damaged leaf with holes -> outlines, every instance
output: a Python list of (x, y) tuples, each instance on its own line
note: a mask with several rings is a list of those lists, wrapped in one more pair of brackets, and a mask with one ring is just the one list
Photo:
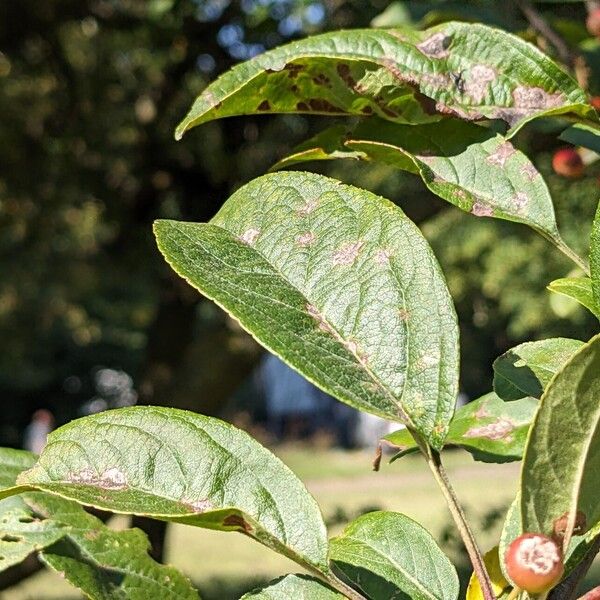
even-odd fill
[(332, 32), (293, 42), (262, 54), (231, 69), (206, 88), (200, 95), (176, 131), (177, 138), (196, 125), (215, 119), (235, 115), (269, 113), (309, 113), (325, 115), (375, 115), (394, 122), (412, 124), (439, 121), (449, 114), (468, 120), (501, 119), (508, 123), (512, 134), (534, 117), (572, 113), (583, 119), (597, 120), (597, 116), (575, 81), (534, 46), (513, 35), (480, 24), (451, 22), (422, 31), (410, 29), (359, 30)]
[(531, 161), (504, 137), (489, 129), (456, 119), (447, 119), (439, 123), (408, 126), (373, 118), (360, 123), (351, 129), (338, 125), (325, 130), (296, 148), (293, 153), (277, 163), (273, 169), (281, 168), (308, 161), (347, 158), (381, 162), (419, 175), (431, 191), (457, 207), (478, 217), (495, 217), (526, 224), (554, 242), (562, 249), (564, 245), (557, 228), (552, 200), (546, 183)]
[(327, 540), (325, 528), (318, 506), (295, 475), (278, 459), (244, 432), (220, 420), (181, 410), (153, 407), (134, 407), (94, 415), (71, 422), (50, 434), (47, 445), (36, 464), (18, 479), (38, 489), (63, 496), (90, 506), (121, 513), (136, 514), (223, 531), (239, 531), (311, 568), (327, 572)]
[(397, 206), (373, 194), (315, 174), (287, 172), (260, 177), (237, 191), (209, 224), (157, 221), (155, 230), (159, 247), (174, 270), (237, 319), (257, 340), (328, 393), (357, 408), (396, 421), (403, 420), (438, 449), (443, 443), (454, 408), (458, 374), (458, 332), (453, 304), (438, 263), (421, 233)]

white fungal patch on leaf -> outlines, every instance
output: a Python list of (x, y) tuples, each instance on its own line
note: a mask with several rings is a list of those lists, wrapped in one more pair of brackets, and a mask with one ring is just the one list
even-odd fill
[(442, 32), (438, 32), (431, 36), (421, 43), (416, 46), (422, 53), (431, 58), (441, 59), (447, 57), (449, 53), (448, 49), (451, 42), (451, 37)]
[(478, 64), (473, 67), (469, 73), (466, 81), (463, 85), (463, 93), (471, 99), (475, 103), (481, 103), (485, 96), (490, 83), (496, 78), (497, 74), (494, 69), (486, 65)]
[(296, 240), (297, 244), (301, 247), (305, 247), (309, 246), (314, 242), (315, 238), (315, 234), (309, 231), (299, 235)]
[(69, 473), (67, 477), (68, 481), (75, 484), (95, 486), (105, 489), (110, 489), (115, 490), (127, 488), (127, 479), (124, 473), (116, 467), (112, 467), (105, 470), (99, 475), (93, 469), (87, 468), (75, 473)]
[(529, 203), (529, 198), (526, 193), (521, 191), (517, 192), (512, 201), (513, 201), (516, 209), (520, 212), (524, 211), (527, 207)]
[(433, 74), (424, 74), (421, 78), (421, 84), (424, 86), (428, 86), (435, 89), (446, 89), (452, 84), (452, 80), (449, 75), (441, 73), (437, 73)]
[(486, 162), (495, 166), (504, 167), (508, 159), (515, 154), (516, 150), (510, 142), (506, 141), (501, 144), (496, 150), (486, 158)]
[(472, 214), (479, 217), (492, 217), (494, 214), (492, 207), (477, 200), (473, 205), (471, 211)]
[(318, 198), (313, 198), (311, 199), (307, 199), (304, 205), (303, 205), (297, 209), (297, 213), (301, 216), (306, 216), (312, 213), (316, 208), (318, 204)]
[(473, 438), (486, 438), (490, 440), (501, 440), (510, 441), (510, 433), (514, 430), (515, 426), (509, 419), (501, 418), (495, 422), (489, 424), (471, 428), (464, 433), (464, 437)]
[(240, 241), (241, 241), (245, 244), (250, 246), (254, 244), (257, 238), (260, 234), (259, 229), (251, 228), (246, 230), (243, 234), (239, 236)]
[(333, 265), (343, 265), (345, 266), (353, 264), (357, 258), (360, 251), (364, 245), (364, 241), (360, 241), (346, 243), (335, 252), (333, 256)]
[(520, 173), (530, 181), (532, 181), (540, 174), (532, 163), (527, 163), (520, 168)]
[(386, 249), (378, 249), (375, 254), (375, 259), (376, 263), (380, 265), (384, 265), (388, 264), (392, 255), (390, 251)]
[(564, 96), (558, 92), (552, 94), (539, 87), (535, 87), (517, 86), (513, 92), (514, 107), (530, 110), (541, 110), (554, 108), (560, 106), (564, 100)]
[(213, 503), (207, 499), (201, 499), (203, 500), (185, 501), (184, 502), (185, 505), (192, 509), (193, 512), (198, 513), (203, 513), (207, 511), (212, 510), (214, 507)]

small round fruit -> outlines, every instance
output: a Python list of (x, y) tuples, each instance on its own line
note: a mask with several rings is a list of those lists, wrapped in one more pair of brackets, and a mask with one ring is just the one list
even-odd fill
[(555, 152), (552, 161), (553, 168), (556, 173), (565, 177), (574, 178), (578, 178), (583, 175), (585, 167), (581, 157), (577, 151), (573, 148), (563, 148)]
[(600, 111), (600, 96), (592, 96), (590, 100), (590, 104), (598, 111)]
[(558, 583), (562, 576), (564, 569), (561, 548), (550, 538), (541, 534), (525, 533), (514, 540), (509, 546), (505, 556), (506, 571), (510, 578), (516, 586), (529, 593), (540, 593), (548, 591)]
[(595, 8), (590, 11), (587, 17), (586, 24), (587, 29), (591, 36), (600, 37), (600, 8)]

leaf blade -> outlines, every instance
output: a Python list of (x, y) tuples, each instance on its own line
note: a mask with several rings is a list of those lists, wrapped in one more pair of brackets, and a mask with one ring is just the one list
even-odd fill
[(600, 470), (600, 408), (597, 399), (600, 394), (600, 336), (596, 336), (583, 346), (555, 376), (542, 397), (539, 409), (534, 421), (523, 462), (520, 506), (524, 530), (529, 531), (538, 531), (551, 536), (557, 520), (567, 518), (564, 546), (568, 546), (572, 536), (578, 511), (585, 516), (586, 529), (593, 528), (600, 520), (600, 506), (597, 502), (597, 474)]
[(593, 283), (591, 279), (587, 277), (571, 277), (567, 278), (563, 278), (552, 281), (547, 287), (551, 292), (561, 294), (574, 300), (589, 310), (596, 318), (600, 319), (600, 309), (596, 304), (593, 294)]
[(361, 516), (347, 526), (342, 534), (331, 541), (330, 557), (334, 565), (369, 597), (378, 600), (391, 597), (408, 598), (415, 600), (457, 600), (459, 590), (458, 577), (454, 568), (427, 531), (416, 522), (399, 513), (377, 511)]
[(590, 250), (590, 266), (593, 298), (596, 306), (596, 314), (600, 314), (600, 203), (599, 203), (592, 227)]
[(190, 128), (215, 118), (243, 114), (279, 112), (301, 112), (321, 114), (356, 115), (375, 114), (398, 122), (419, 123), (441, 120), (440, 114), (432, 113), (431, 98), (440, 112), (452, 112), (465, 119), (502, 118), (511, 124), (513, 133), (528, 121), (540, 115), (573, 112), (592, 120), (597, 119), (583, 92), (569, 76), (535, 47), (512, 35), (483, 25), (451, 22), (420, 32), (407, 29), (383, 30), (356, 30), (323, 34), (282, 46), (235, 67), (209, 86), (198, 98), (176, 131), (177, 140)]
[(272, 582), (261, 588), (250, 592), (244, 595), (240, 600), (288, 600), (293, 597), (296, 600), (342, 600), (346, 597), (333, 590), (317, 579), (303, 575), (298, 575), (294, 574), (285, 576)]
[(458, 357), (458, 333), (453, 305), (435, 257), (419, 231), (396, 206), (375, 195), (315, 174), (287, 172), (264, 176), (241, 188), (228, 200), (210, 225), (158, 221), (155, 227), (159, 247), (173, 268), (194, 286), (229, 312), (261, 343), (324, 390), (351, 405), (394, 421), (403, 418), (438, 448), (443, 441), (453, 410), (457, 389)]
[(59, 428), (49, 436), (48, 444), (34, 467), (21, 475), (21, 479), (39, 489), (106, 510), (146, 516), (226, 531), (241, 531), (268, 546), (291, 557), (321, 570), (327, 570), (327, 542), (325, 528), (319, 509), (300, 481), (278, 459), (245, 433), (224, 422), (185, 411), (152, 407), (133, 407), (85, 417)]

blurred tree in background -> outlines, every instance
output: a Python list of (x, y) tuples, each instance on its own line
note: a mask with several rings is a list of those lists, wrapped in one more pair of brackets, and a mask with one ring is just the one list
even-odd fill
[[(238, 118), (207, 124), (177, 144), (171, 132), (197, 93), (215, 76), (235, 63), (293, 38), (328, 29), (363, 26), (428, 25), (452, 18), (483, 21), (520, 33), (553, 52), (525, 20), (515, 4), (509, 11), (493, 2), (386, 2), (382, 0), (50, 0), (44, 3), (24, 0), (0, 4), (0, 217), (2, 228), (0, 259), (0, 389), (5, 407), (0, 417), (0, 442), (18, 446), (23, 427), (36, 407), (49, 406), (61, 422), (76, 416), (82, 404), (95, 397), (110, 405), (135, 401), (134, 389), (143, 403), (170, 404), (215, 415), (256, 362), (258, 348), (230, 321), (172, 275), (156, 252), (150, 225), (157, 216), (206, 221), (234, 189), (259, 174), (314, 130), (315, 119), (293, 116)], [(437, 201), (414, 175), (347, 162), (315, 167), (396, 200), (424, 228), (445, 269), (461, 318), (463, 333), (463, 379), (465, 391), (473, 397), (490, 389), (490, 362), (507, 347), (522, 340), (559, 334), (585, 338), (591, 319), (581, 308), (546, 293), (545, 284), (571, 268), (545, 242), (520, 225), (490, 221), (483, 224)], [(555, 132), (543, 124), (527, 128), (516, 140), (549, 178), (559, 217), (567, 213), (589, 223), (599, 188), (592, 167), (584, 179), (573, 183), (551, 173), (549, 163)], [(586, 34), (583, 4), (546, 4), (548, 21), (596, 68), (598, 43)], [(587, 232), (577, 226), (565, 236), (581, 252), (587, 246)], [(134, 378), (126, 396), (117, 394), (124, 372)]]

